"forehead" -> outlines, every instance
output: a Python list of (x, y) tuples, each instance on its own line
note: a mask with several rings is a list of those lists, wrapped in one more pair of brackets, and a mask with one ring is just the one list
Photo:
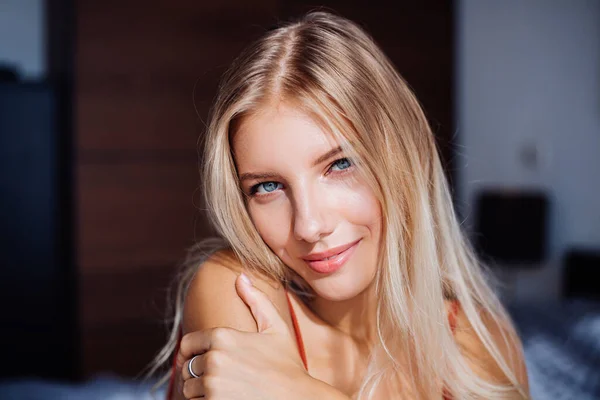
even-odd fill
[(240, 169), (278, 166), (282, 164), (295, 164), (301, 162), (308, 165), (316, 158), (329, 150), (338, 146), (337, 140), (331, 134), (323, 130), (315, 120), (298, 108), (281, 103), (279, 105), (266, 107), (244, 119), (234, 137), (232, 145), (236, 161)]

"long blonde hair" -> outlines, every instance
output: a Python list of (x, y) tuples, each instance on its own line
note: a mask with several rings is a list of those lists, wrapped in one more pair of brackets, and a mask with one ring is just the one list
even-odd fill
[[(383, 228), (376, 285), (378, 299), (377, 324), (379, 339), (356, 398), (369, 399), (386, 379), (394, 379), (410, 368), (407, 383), (416, 397), (427, 399), (441, 398), (441, 385), (456, 398), (510, 398), (517, 391), (526, 397), (508, 361), (504, 359), (481, 316), (482, 309), (498, 324), (512, 333), (503, 337), (516, 336), (508, 316), (482, 273), (482, 266), (460, 228), (432, 131), (416, 98), (378, 46), (358, 25), (344, 18), (323, 12), (312, 12), (297, 20), (270, 31), (243, 51), (223, 77), (206, 129), (201, 173), (206, 206), (211, 223), (222, 240), (211, 248), (229, 247), (244, 266), (279, 280), (304, 297), (311, 296), (310, 287), (290, 271), (262, 240), (246, 211), (244, 196), (241, 192), (231, 147), (231, 139), (242, 120), (273, 100), (287, 101), (307, 112), (340, 142), (370, 185), (382, 208)], [(505, 374), (510, 385), (493, 384), (478, 377), (469, 367), (447, 324), (444, 302), (447, 297), (458, 300), (474, 331)], [(182, 309), (187, 285), (201, 263), (212, 251), (200, 251), (200, 244), (187, 259), (179, 284), (171, 334), (168, 342), (154, 361), (156, 367), (166, 363), (176, 349), (177, 333), (182, 320)]]

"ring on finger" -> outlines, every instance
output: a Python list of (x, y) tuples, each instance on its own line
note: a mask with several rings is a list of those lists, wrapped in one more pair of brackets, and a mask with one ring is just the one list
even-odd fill
[(194, 361), (200, 355), (195, 355), (190, 361), (188, 364), (188, 371), (191, 376), (195, 378), (199, 378), (200, 376), (201, 375), (197, 375), (193, 370), (192, 366)]

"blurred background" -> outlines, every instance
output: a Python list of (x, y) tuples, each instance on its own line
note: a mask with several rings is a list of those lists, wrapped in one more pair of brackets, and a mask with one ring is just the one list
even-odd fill
[(0, 310), (4, 316), (1, 330), (0, 399), (74, 398), (105, 399), (147, 398), (151, 382), (138, 379), (166, 339), (167, 292), (188, 246), (212, 233), (199, 206), (197, 142), (221, 74), (245, 45), (277, 23), (321, 6), (361, 23), (375, 38), (419, 97), (435, 131), (462, 224), (498, 281), (498, 292), (510, 311), (523, 338), (534, 398), (600, 398), (600, 53), (600, 2), (595, 0), (545, 0), (366, 1), (232, 0), (217, 2), (186, 0), (0, 0)]

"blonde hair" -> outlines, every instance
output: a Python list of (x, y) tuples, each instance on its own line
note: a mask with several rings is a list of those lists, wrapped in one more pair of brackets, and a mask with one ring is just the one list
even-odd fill
[[(206, 205), (211, 222), (222, 240), (211, 247), (230, 247), (244, 266), (279, 280), (305, 298), (312, 296), (310, 287), (281, 262), (262, 240), (246, 211), (244, 196), (241, 192), (231, 147), (231, 138), (244, 118), (274, 101), (285, 101), (308, 113), (340, 142), (371, 187), (382, 208), (383, 224), (376, 288), (378, 298), (377, 325), (379, 344), (374, 350), (356, 398), (369, 399), (386, 380), (403, 377), (414, 396), (426, 399), (442, 398), (442, 386), (457, 399), (514, 397), (515, 390), (527, 397), (508, 361), (503, 358), (479, 312), (483, 309), (502, 330), (506, 342), (516, 335), (509, 318), (481, 271), (482, 266), (460, 228), (432, 131), (415, 96), (374, 41), (355, 23), (330, 13), (311, 12), (299, 20), (270, 31), (243, 51), (223, 77), (208, 121), (204, 143), (202, 178)], [(502, 370), (510, 384), (502, 385), (486, 382), (470, 369), (447, 323), (444, 301), (447, 297), (458, 300), (474, 331)], [(179, 285), (172, 331), (168, 342), (156, 359), (156, 366), (166, 363), (176, 349), (177, 333), (182, 320), (182, 307), (187, 285), (200, 264), (212, 251), (201, 252), (198, 246), (187, 260)]]

